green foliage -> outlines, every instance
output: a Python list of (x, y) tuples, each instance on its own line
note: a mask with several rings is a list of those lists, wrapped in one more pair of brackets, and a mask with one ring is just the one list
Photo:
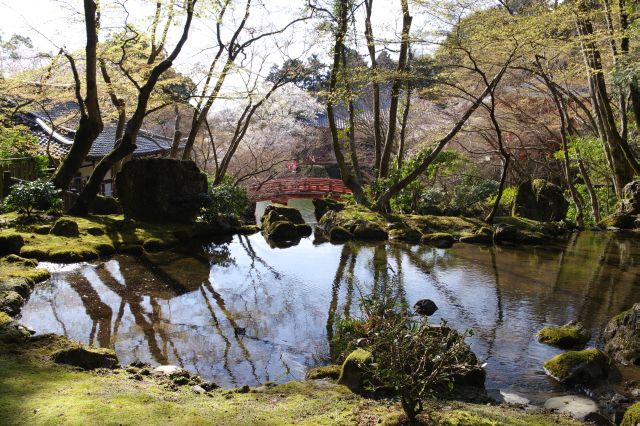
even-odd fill
[(58, 189), (48, 180), (41, 179), (35, 181), (16, 184), (12, 187), (11, 192), (5, 199), (3, 203), (3, 210), (12, 211), (16, 211), (29, 217), (34, 210), (43, 210), (58, 209), (62, 206), (62, 201), (60, 197), (61, 191)]
[(335, 323), (335, 330), (330, 342), (330, 350), (331, 360), (334, 362), (342, 362), (347, 355), (354, 349), (353, 344), (357, 339), (365, 337), (367, 332), (367, 325), (362, 319), (351, 317), (346, 317), (342, 318), (338, 318)]
[[(511, 215), (511, 210), (515, 196), (517, 191), (517, 187), (507, 187), (503, 189), (503, 193), (501, 197), (499, 206), (497, 214), (499, 216), (507, 216)], [(497, 196), (497, 189), (495, 193), (488, 197), (484, 203), (484, 207), (488, 212), (492, 208), (496, 200)]]
[(5, 127), (0, 125), (0, 159), (16, 158), (33, 156), (36, 152), (38, 145), (37, 139), (29, 131), (27, 127), (23, 126)]
[(205, 222), (215, 223), (220, 215), (228, 215), (241, 216), (248, 206), (248, 200), (246, 191), (244, 188), (234, 185), (229, 179), (225, 179), (222, 183), (215, 185), (210, 182), (205, 204), (202, 210), (202, 217)]

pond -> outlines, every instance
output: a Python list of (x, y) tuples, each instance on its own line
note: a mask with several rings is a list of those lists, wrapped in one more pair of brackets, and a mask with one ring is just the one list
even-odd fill
[(594, 334), (590, 345), (598, 345), (600, 333), (609, 318), (640, 299), (640, 244), (636, 236), (585, 232), (571, 235), (567, 240), (542, 247), (483, 247), (461, 243), (448, 250), (392, 243), (336, 245), (310, 237), (287, 249), (272, 249), (260, 233), (178, 251), (141, 257), (117, 256), (105, 262), (69, 265), (46, 264), (54, 272), (50, 282), (37, 286), (22, 314), (22, 322), (40, 333), (55, 332), (87, 344), (114, 348), (122, 364), (141, 361), (153, 364), (177, 364), (225, 387), (304, 378), (305, 369), (328, 361), (328, 341), (335, 319), (345, 315), (357, 315), (359, 297), (389, 291), (412, 305), (421, 298), (431, 298), (439, 308), (433, 319), (443, 318), (458, 329), (471, 329), (475, 333), (468, 340), (481, 362), (486, 364), (487, 388), (514, 392), (539, 402), (564, 390), (543, 374), (542, 363), (561, 351), (537, 342), (534, 334), (545, 325), (560, 325), (577, 318)]

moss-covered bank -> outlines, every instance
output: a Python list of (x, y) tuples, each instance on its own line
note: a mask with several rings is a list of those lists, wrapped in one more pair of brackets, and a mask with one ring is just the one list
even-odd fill
[(563, 222), (540, 222), (530, 219), (515, 217), (499, 217), (495, 219), (493, 227), (477, 219), (451, 216), (415, 215), (383, 215), (361, 206), (345, 205), (339, 210), (327, 210), (318, 222), (318, 228), (332, 241), (359, 240), (372, 240), (377, 241), (390, 239), (414, 243), (420, 242), (438, 247), (449, 247), (456, 241), (478, 244), (504, 243), (511, 244), (539, 244), (565, 234), (567, 229)]
[[(312, 425), (399, 424), (403, 419), (399, 404), (386, 400), (369, 400), (351, 393), (347, 388), (324, 381), (296, 381), (276, 386), (265, 386), (245, 392), (217, 389), (205, 393), (189, 385), (174, 387), (152, 375), (134, 375), (126, 369), (82, 371), (66, 366), (54, 364), (51, 360), (52, 354), (70, 345), (66, 339), (54, 336), (47, 336), (29, 340), (23, 344), (0, 345), (0, 415), (6, 425), (75, 424), (184, 424), (285, 425), (289, 424)], [(533, 410), (524, 410), (502, 406), (477, 405), (450, 401), (428, 404), (422, 417), (426, 424), (444, 425), (578, 425), (575, 421)]]

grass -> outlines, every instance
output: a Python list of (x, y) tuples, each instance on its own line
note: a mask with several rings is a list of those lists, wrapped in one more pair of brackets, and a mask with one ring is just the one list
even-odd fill
[[(252, 425), (309, 425), (400, 424), (403, 418), (399, 404), (385, 399), (371, 400), (352, 394), (347, 388), (324, 381), (295, 381), (272, 387), (261, 387), (246, 394), (219, 389), (205, 394), (196, 394), (189, 386), (179, 387), (177, 391), (169, 390), (163, 382), (148, 375), (134, 380), (126, 370), (98, 370), (94, 372), (83, 372), (51, 363), (51, 354), (68, 346), (70, 342), (61, 337), (49, 336), (26, 344), (0, 346), (0, 414), (5, 425), (92, 424), (117, 425), (158, 424), (194, 425), (215, 424)], [(422, 419), (428, 424), (443, 425), (554, 425), (569, 426), (579, 424), (567, 419), (538, 412), (506, 407), (488, 406), (447, 401), (428, 403)]]

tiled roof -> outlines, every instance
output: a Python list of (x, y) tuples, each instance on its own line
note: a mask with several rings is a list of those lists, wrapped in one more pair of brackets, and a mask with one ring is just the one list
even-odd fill
[[(75, 126), (74, 114), (77, 115), (77, 104), (71, 102), (55, 104), (45, 112), (33, 112), (25, 114), (21, 117), (21, 121), (30, 128), (32, 133), (38, 138), (40, 148), (40, 154), (47, 154), (47, 149), (54, 158), (62, 158), (69, 150), (73, 142), (74, 131), (69, 129), (69, 124)], [(142, 130), (140, 130), (136, 142), (136, 149), (133, 154), (134, 157), (165, 155), (170, 151), (172, 143), (171, 139)], [(87, 158), (91, 160), (98, 160), (104, 157), (114, 148), (115, 142), (116, 124), (108, 123), (93, 144)], [(56, 127), (52, 135), (50, 123), (63, 118), (65, 122), (65, 127)]]

